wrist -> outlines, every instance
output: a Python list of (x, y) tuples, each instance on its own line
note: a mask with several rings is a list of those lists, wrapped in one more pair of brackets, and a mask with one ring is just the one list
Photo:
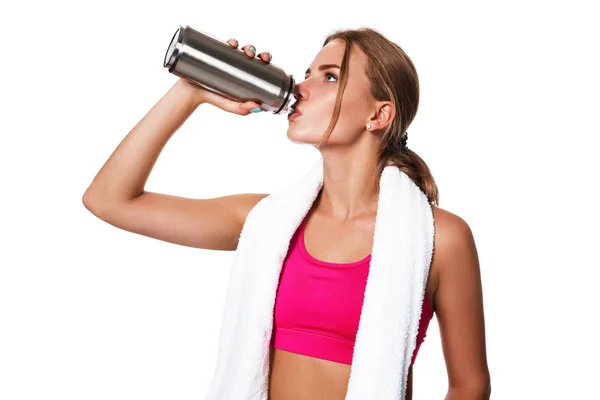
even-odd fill
[(204, 98), (202, 94), (202, 88), (194, 84), (183, 78), (179, 78), (173, 86), (173, 90), (175, 90), (188, 98), (195, 106), (199, 106), (201, 104), (205, 102)]

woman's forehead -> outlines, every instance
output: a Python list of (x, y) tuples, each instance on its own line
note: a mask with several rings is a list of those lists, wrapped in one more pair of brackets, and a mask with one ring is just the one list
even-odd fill
[(322, 47), (315, 57), (313, 64), (320, 63), (335, 63), (340, 65), (342, 60), (345, 48), (345, 42), (338, 40), (333, 40), (326, 45)]
[[(316, 71), (320, 65), (325, 65), (325, 64), (342, 66), (341, 65), (345, 49), (345, 42), (341, 40), (333, 40), (322, 47), (315, 57), (311, 65), (307, 71), (309, 73)], [(364, 67), (367, 60), (366, 56), (356, 45), (351, 46), (348, 61), (348, 73), (351, 70), (365, 70), (359, 67)]]

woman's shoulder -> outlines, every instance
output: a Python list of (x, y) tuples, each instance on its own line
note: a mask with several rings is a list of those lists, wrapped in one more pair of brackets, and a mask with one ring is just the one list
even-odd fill
[(434, 252), (432, 262), (432, 269), (435, 270), (438, 277), (445, 272), (454, 273), (457, 268), (478, 268), (477, 262), (477, 252), (472, 231), (468, 223), (461, 217), (454, 213), (433, 205), (431, 207), (433, 212), (435, 232), (434, 239)]
[(467, 222), (463, 218), (456, 214), (432, 204), (431, 206), (434, 220), (436, 238), (438, 237), (443, 240), (466, 240), (471, 233), (471, 230)]

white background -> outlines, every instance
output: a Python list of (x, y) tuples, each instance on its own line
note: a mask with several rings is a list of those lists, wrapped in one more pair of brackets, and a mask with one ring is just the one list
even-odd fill
[[(300, 80), (328, 34), (339, 28), (373, 27), (400, 45), (416, 64), (422, 86), (418, 115), (409, 129), (409, 146), (427, 161), (441, 191), (441, 207), (464, 218), (473, 230), (479, 253), (483, 283), (487, 347), (494, 399), (598, 399), (599, 346), (598, 311), (598, 157), (600, 71), (598, 15), (592, 1), (404, 2), (390, 0), (350, 4), (346, 1), (256, 2), (227, 1), (123, 2), (3, 2), (0, 8), (0, 114), (1, 233), (0, 250), (0, 399), (35, 399), (202, 399), (214, 369), (225, 288), (234, 253), (187, 248), (120, 230), (95, 217), (83, 207), (81, 197), (96, 173), (128, 132), (178, 79), (161, 66), (169, 41), (179, 25), (189, 24), (224, 40), (232, 37), (273, 53), (273, 62)], [(312, 146), (295, 144), (286, 139), (287, 118), (266, 113), (242, 117), (201, 105), (164, 148), (145, 189), (197, 199), (244, 192), (269, 193), (304, 173), (319, 154)], [(442, 399), (447, 391), (447, 378), (437, 322), (434, 317), (414, 368), (414, 399)]]

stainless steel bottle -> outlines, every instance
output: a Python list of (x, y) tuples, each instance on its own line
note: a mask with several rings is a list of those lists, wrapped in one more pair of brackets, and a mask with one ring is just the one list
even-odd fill
[(254, 101), (260, 104), (263, 109), (278, 114), (287, 112), (293, 97), (295, 81), (292, 75), (288, 75), (279, 67), (271, 63), (266, 63), (257, 57), (250, 58), (240, 49), (234, 49), (225, 42), (187, 25), (179, 27), (170, 42), (163, 64), (170, 72), (193, 83), (231, 99), (238, 101)]

